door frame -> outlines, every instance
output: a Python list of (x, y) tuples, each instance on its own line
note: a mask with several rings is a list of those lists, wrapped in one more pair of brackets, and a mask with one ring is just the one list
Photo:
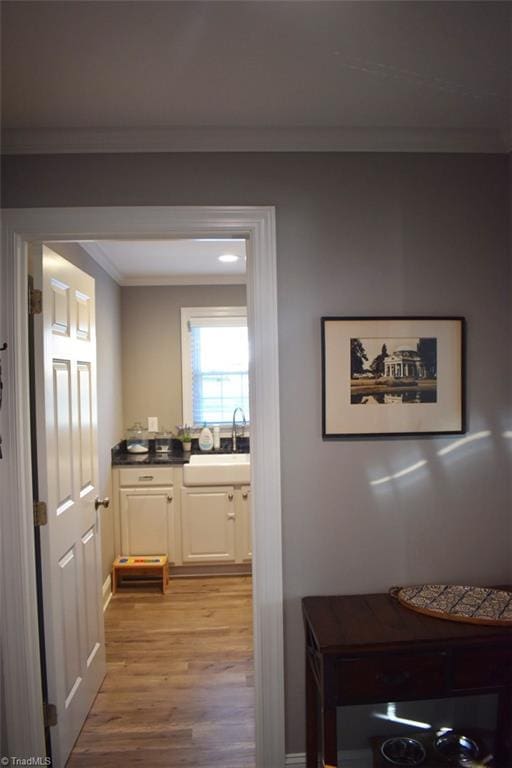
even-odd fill
[(279, 400), (275, 208), (267, 206), (192, 207), (178, 206), (136, 207), (7, 209), (3, 211), (0, 312), (1, 343), (6, 340), (9, 348), (1, 354), (4, 370), (4, 406), (0, 414), (4, 454), (0, 467), (1, 498), (0, 503), (0, 577), (2, 586), (0, 596), (4, 630), (1, 649), (4, 679), (5, 712), (9, 752), (19, 757), (45, 754), (38, 638), (31, 477), (27, 304), (28, 244), (35, 241), (73, 241), (115, 238), (121, 239), (182, 238), (230, 234), (248, 237), (247, 286), (248, 325), (251, 342), (250, 383), (251, 435), (254, 637), (256, 749), (256, 768), (281, 768), (284, 764), (284, 689)]

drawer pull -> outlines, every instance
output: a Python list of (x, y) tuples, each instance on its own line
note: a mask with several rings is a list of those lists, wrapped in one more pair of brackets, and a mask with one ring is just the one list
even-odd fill
[(167, 497), (167, 501), (170, 502), (172, 502), (173, 501), (173, 497), (169, 495)]
[(403, 671), (399, 671), (397, 672), (384, 672), (376, 674), (376, 680), (387, 685), (394, 686), (400, 686), (408, 682), (411, 678), (411, 673)]
[(139, 481), (151, 481), (155, 478), (154, 477), (153, 475), (142, 475), (144, 476), (139, 476)]
[(248, 492), (246, 491), (245, 490), (242, 494), (243, 499), (247, 499), (248, 497)]

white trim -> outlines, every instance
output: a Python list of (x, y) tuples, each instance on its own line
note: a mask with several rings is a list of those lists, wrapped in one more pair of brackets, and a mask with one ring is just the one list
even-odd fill
[(94, 129), (70, 128), (49, 128), (4, 130), (2, 154), (55, 154), (80, 153), (195, 152), (305, 151), (384, 152), (474, 152), (501, 153), (511, 151), (511, 137), (506, 130), (427, 127), (373, 127), (364, 125), (351, 127), (308, 127), (292, 126), (270, 127), (209, 127), (186, 126), (162, 128), (98, 128)]
[(242, 285), (246, 284), (246, 278), (245, 274), (235, 275), (197, 274), (185, 274), (183, 275), (140, 277), (123, 278), (118, 282), (122, 286), (157, 286), (161, 285), (174, 286), (192, 285), (196, 286), (201, 285)]
[(102, 587), (103, 611), (105, 612), (112, 598), (111, 583), (111, 575), (109, 574), (105, 580)]
[(45, 743), (42, 716), (42, 696), (39, 651), (33, 519), (29, 401), (28, 378), (27, 267), (26, 248), (21, 238), (5, 225), (3, 230), (1, 298), (3, 337), (9, 347), (2, 355), (3, 379), (4, 385), (1, 418), (3, 459), (0, 463), (0, 528), (2, 532), (0, 558), (0, 581), (2, 612), (1, 652), (4, 678), (3, 685), (5, 699), (6, 745), (9, 754), (24, 757), (45, 756)]
[(250, 395), (253, 418), (251, 446), (254, 601), (254, 646), (256, 689), (256, 768), (280, 768), (284, 762), (284, 683), (280, 460), (275, 212), (272, 207), (114, 207), (110, 208), (15, 209), (3, 211), (3, 245), (2, 304), (5, 308), (4, 330), (9, 349), (2, 355), (6, 384), (2, 424), (6, 457), (2, 465), (2, 555), (0, 569), (4, 606), (2, 650), (5, 678), (5, 695), (11, 755), (40, 755), (44, 743), (42, 730), (33, 543), (29, 429), (26, 306), (26, 242), (38, 241), (107, 239), (113, 237), (139, 239), (149, 235), (165, 239), (174, 236), (206, 237), (221, 233), (248, 237), (248, 327), (252, 342)]
[[(340, 754), (341, 760), (340, 764), (345, 768), (367, 768), (374, 763), (371, 749), (361, 749), (359, 750), (343, 750)], [(305, 753), (290, 753), (286, 755), (285, 764), (285, 768), (293, 767), (296, 768), (306, 768), (306, 757)]]
[(287, 753), (285, 761), (285, 767), (294, 766), (297, 768), (306, 768), (306, 757), (305, 753)]
[(105, 252), (103, 248), (97, 242), (84, 242), (79, 244), (118, 284), (121, 284), (122, 277), (123, 277), (121, 273)]

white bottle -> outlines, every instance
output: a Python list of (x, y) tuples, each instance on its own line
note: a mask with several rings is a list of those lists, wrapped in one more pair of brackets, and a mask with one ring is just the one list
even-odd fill
[(199, 447), (201, 451), (210, 451), (213, 447), (213, 438), (211, 430), (205, 424), (199, 435)]
[(220, 448), (220, 427), (217, 425), (213, 427), (213, 446), (214, 450), (219, 450)]

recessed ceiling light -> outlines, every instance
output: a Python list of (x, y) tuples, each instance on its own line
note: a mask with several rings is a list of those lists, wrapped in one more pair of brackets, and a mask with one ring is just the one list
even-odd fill
[(238, 256), (234, 254), (226, 253), (219, 256), (218, 260), (224, 263), (228, 263), (235, 262), (239, 260), (239, 256)]

